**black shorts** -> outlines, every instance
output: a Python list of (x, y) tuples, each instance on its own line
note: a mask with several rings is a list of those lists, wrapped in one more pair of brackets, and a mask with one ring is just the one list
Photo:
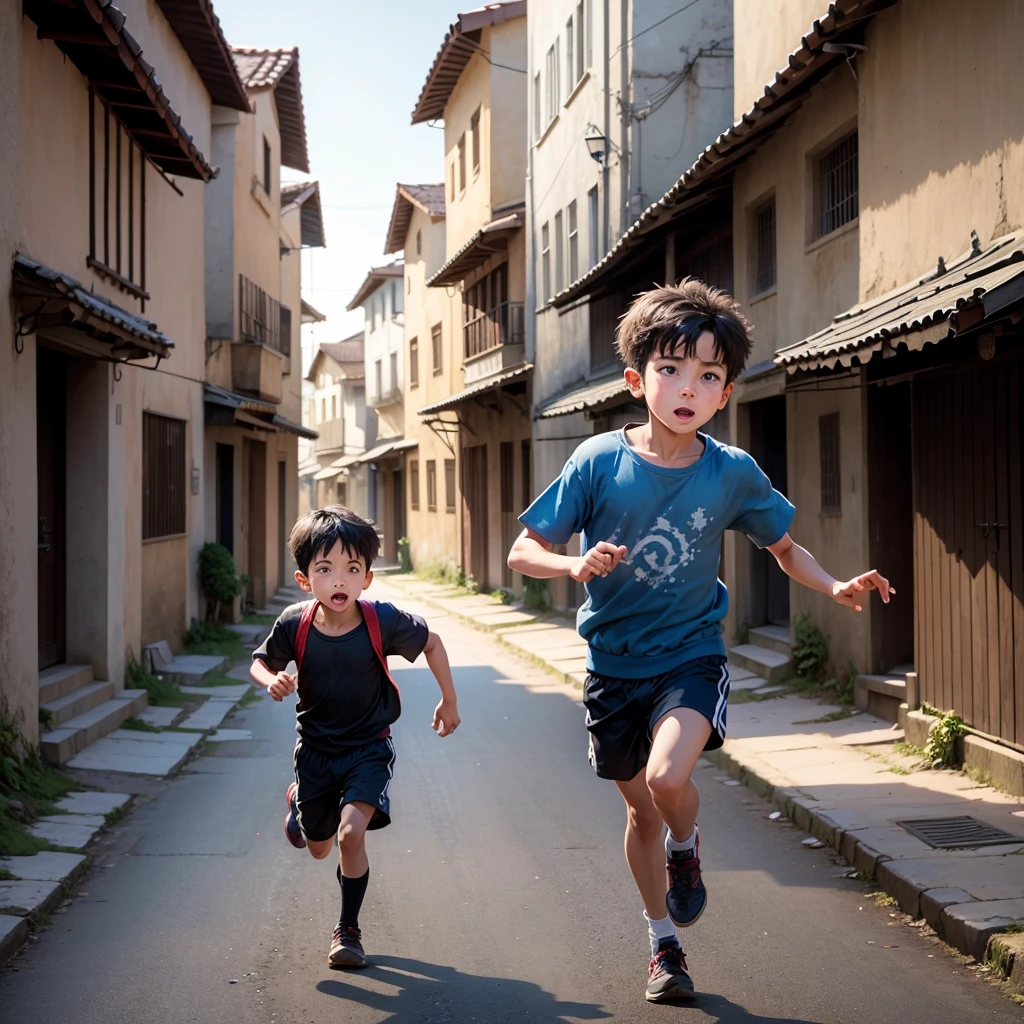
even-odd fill
[(303, 745), (301, 739), (296, 745), (294, 753), (295, 778), (298, 787), (296, 797), (300, 826), (307, 839), (319, 842), (332, 839), (338, 831), (343, 806), (354, 801), (363, 802), (377, 808), (368, 826), (370, 830), (386, 827), (390, 822), (389, 788), (393, 772), (395, 754), (392, 739), (380, 738), (337, 755), (326, 754)]
[(727, 659), (719, 654), (694, 659), (669, 672), (648, 679), (620, 679), (589, 673), (584, 688), (587, 727), (590, 734), (590, 761), (599, 777), (619, 781), (630, 781), (646, 766), (650, 753), (653, 727), (667, 713), (680, 707), (696, 710), (710, 722), (712, 730), (704, 749), (711, 750), (721, 747), (725, 739), (729, 678)]

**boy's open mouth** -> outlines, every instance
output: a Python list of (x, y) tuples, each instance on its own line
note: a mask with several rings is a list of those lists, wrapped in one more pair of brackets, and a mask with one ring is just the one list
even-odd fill
[(687, 422), (693, 418), (695, 414), (694, 411), (686, 407), (679, 407), (674, 410), (675, 417), (683, 422)]
[(337, 609), (343, 608), (347, 603), (348, 599), (348, 595), (342, 592), (332, 594), (330, 601), (331, 605)]

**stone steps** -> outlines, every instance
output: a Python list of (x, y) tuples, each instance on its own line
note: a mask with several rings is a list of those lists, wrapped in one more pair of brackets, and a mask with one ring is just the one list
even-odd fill
[(769, 683), (780, 683), (790, 674), (791, 662), (789, 655), (751, 643), (731, 647), (728, 656), (730, 664), (747, 670)]
[(900, 707), (906, 700), (906, 683), (905, 674), (898, 669), (884, 674), (862, 674), (856, 677), (854, 691), (855, 706), (860, 710), (869, 712), (886, 721), (894, 723), (898, 721)]
[(91, 744), (115, 730), (128, 718), (138, 714), (148, 706), (148, 697), (145, 690), (121, 690), (113, 697), (78, 715), (63, 722), (59, 728), (51, 730), (40, 737), (40, 752), (47, 761), (62, 765)]
[(39, 703), (44, 704), (62, 698), (78, 688), (92, 683), (94, 678), (92, 665), (71, 664), (58, 664), (39, 672)]
[(66, 695), (39, 705), (41, 709), (50, 713), (50, 727), (59, 727), (69, 720), (84, 714), (115, 696), (115, 685), (110, 682), (92, 682), (74, 690)]
[(749, 642), (784, 655), (788, 658), (791, 656), (791, 644), (789, 626), (766, 625), (749, 629)]

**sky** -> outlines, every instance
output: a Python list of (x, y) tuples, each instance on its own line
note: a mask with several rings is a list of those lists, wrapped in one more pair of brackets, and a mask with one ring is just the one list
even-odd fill
[[(311, 330), (316, 343), (344, 338), (362, 328), (362, 313), (344, 310), (369, 268), (395, 259), (383, 253), (396, 184), (444, 181), (443, 130), (423, 124), (411, 126), (411, 113), (435, 56), (458, 11), (479, 5), (473, 0), (415, 0), (290, 0), (214, 0), (214, 8), (231, 45), (271, 48), (299, 46), (301, 82), (311, 174), (282, 169), (282, 181), (319, 180), (327, 247), (302, 253), (303, 297), (329, 318)], [(308, 345), (310, 328), (304, 329), (304, 344)]]

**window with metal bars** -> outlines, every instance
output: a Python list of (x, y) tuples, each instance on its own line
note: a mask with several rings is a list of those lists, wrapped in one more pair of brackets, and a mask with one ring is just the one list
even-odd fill
[(820, 470), (821, 494), (821, 513), (827, 515), (841, 515), (840, 439), (839, 428), (839, 413), (832, 413), (819, 417)]
[(90, 88), (89, 105), (89, 252), (86, 262), (99, 276), (115, 285), (121, 290), (141, 300), (141, 310), (145, 312), (145, 302), (150, 296), (146, 289), (146, 158), (108, 106)]
[(143, 413), (143, 539), (147, 540), (184, 534), (186, 530), (186, 422), (152, 413)]
[(409, 465), (409, 477), (410, 505), (412, 510), (418, 511), (420, 507), (419, 461), (418, 459), (412, 459)]
[(777, 278), (776, 245), (776, 207), (775, 198), (773, 197), (758, 209), (754, 216), (755, 241), (756, 245), (755, 258), (754, 293), (758, 294), (775, 287)]
[(823, 154), (818, 161), (818, 205), (819, 209), (818, 230), (819, 237), (823, 237), (855, 219), (858, 215), (858, 132), (853, 132)]
[(436, 511), (437, 503), (437, 497), (436, 460), (426, 460), (426, 487), (427, 511)]
[(445, 506), (447, 512), (454, 513), (456, 509), (455, 465), (455, 459), (444, 459), (445, 486), (446, 502)]

